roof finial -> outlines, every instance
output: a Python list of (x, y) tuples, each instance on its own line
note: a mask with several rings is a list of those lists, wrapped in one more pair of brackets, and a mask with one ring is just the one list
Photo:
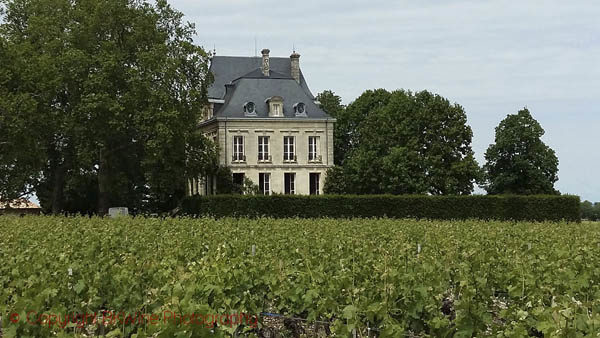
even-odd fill
[(293, 44), (293, 53), (297, 52), (295, 50), (295, 44)]
[(216, 44), (214, 44), (213, 47), (213, 56), (217, 55), (216, 54)]

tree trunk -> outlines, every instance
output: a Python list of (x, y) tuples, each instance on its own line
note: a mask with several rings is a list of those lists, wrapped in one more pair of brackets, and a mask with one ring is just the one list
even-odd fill
[(63, 163), (58, 165), (54, 170), (53, 178), (52, 191), (52, 198), (51, 202), (52, 208), (52, 214), (56, 215), (62, 213), (64, 208), (64, 189), (65, 181), (66, 167), (65, 163)]
[(97, 209), (98, 215), (103, 216), (108, 215), (109, 203), (109, 176), (108, 163), (105, 150), (100, 150), (99, 164), (98, 175), (98, 198)]

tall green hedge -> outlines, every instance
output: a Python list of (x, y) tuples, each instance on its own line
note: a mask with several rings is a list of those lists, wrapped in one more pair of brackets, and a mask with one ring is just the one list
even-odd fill
[(463, 219), (525, 220), (540, 221), (580, 221), (580, 200), (578, 196), (537, 195), (533, 196), (501, 195), (442, 196), (406, 195), (399, 196), (391, 195), (363, 195), (359, 196), (347, 195), (300, 196), (278, 195), (273, 196), (251, 195), (217, 195), (215, 196), (195, 196), (186, 198), (181, 205), (181, 214), (193, 216), (236, 217), (264, 217), (281, 218), (297, 217), (304, 218), (367, 218), (374, 217), (436, 219), (444, 220)]

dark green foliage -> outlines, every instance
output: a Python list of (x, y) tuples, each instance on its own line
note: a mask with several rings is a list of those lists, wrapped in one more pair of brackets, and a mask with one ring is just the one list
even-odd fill
[(486, 179), (486, 189), (489, 194), (555, 194), (559, 193), (554, 189), (554, 184), (558, 179), (558, 160), (554, 151), (541, 140), (545, 130), (539, 124), (525, 107), (516, 114), (509, 115), (496, 127), (495, 142), (486, 150), (485, 157), (487, 162), (484, 167)]
[(233, 178), (233, 174), (229, 167), (217, 167), (212, 175), (216, 180), (216, 194), (222, 195), (235, 194), (259, 194), (259, 187), (252, 180), (245, 176), (243, 181), (241, 185), (234, 182)]
[(149, 2), (134, 0), (0, 0), (0, 94), (0, 196), (9, 199), (35, 191), (46, 210), (53, 212), (95, 212), (105, 214), (110, 206), (126, 206), (133, 210), (162, 211), (173, 209), (184, 195), (188, 177), (197, 177), (213, 167), (216, 149), (195, 126), (206, 101), (206, 87), (212, 80), (208, 70), (209, 55), (193, 42), (194, 26), (183, 21), (183, 14), (170, 7), (166, 0)]
[[(97, 179), (96, 175), (89, 173), (74, 173), (69, 176), (66, 183), (63, 194), (64, 203), (60, 211), (67, 214), (93, 214), (97, 204)], [(45, 213), (52, 213), (52, 187), (47, 184), (50, 182), (45, 182), (37, 187), (36, 194)], [(130, 207), (130, 209), (133, 213), (138, 208)]]
[(347, 182), (345, 178), (344, 167), (336, 165), (337, 166), (332, 167), (327, 170), (326, 178), (324, 186), (324, 194), (345, 194), (349, 189)]
[[(35, 136), (43, 132), (43, 128), (38, 128), (31, 127), (39, 117), (35, 115), (36, 103), (32, 97), (21, 92), (24, 85), (24, 76), (21, 71), (25, 64), (21, 57), (10, 48), (9, 42), (2, 33), (2, 25), (0, 25), (0, 154), (0, 201), (17, 199), (30, 193), (31, 187), (39, 176), (39, 170), (45, 164), (40, 155), (44, 152), (43, 146)], [(0, 0), (0, 23), (2, 22), (3, 4)]]
[(181, 212), (186, 215), (206, 215), (218, 217), (236, 216), (241, 217), (308, 218), (361, 218), (378, 217), (450, 220), (455, 219), (516, 220), (555, 221), (563, 220), (572, 221), (580, 221), (580, 201), (578, 196), (537, 195), (533, 196), (502, 195), (490, 196), (477, 195), (469, 196), (384, 195), (344, 195), (298, 196), (281, 195), (269, 196), (257, 195), (253, 196), (243, 195), (218, 195), (214, 196), (195, 196), (184, 199)]
[(238, 185), (233, 182), (232, 173), (229, 167), (218, 167), (214, 172), (213, 176), (216, 181), (217, 191), (218, 194), (240, 194), (242, 188)]
[(251, 180), (250, 178), (246, 177), (244, 177), (243, 185), (242, 185), (241, 189), (243, 194), (250, 195), (255, 195), (260, 193), (260, 189), (258, 185)]
[(581, 203), (581, 214), (582, 219), (593, 221), (599, 221), (600, 219), (600, 202), (593, 203), (591, 202), (586, 200)]
[[(412, 194), (457, 195), (470, 194), (473, 190), (474, 184), (481, 177), (481, 171), (474, 157), (471, 146), (472, 130), (467, 124), (466, 113), (460, 105), (451, 103), (441, 96), (425, 91), (414, 93), (402, 90), (390, 92), (383, 89), (365, 91), (362, 95), (344, 109), (337, 109), (335, 136), (335, 148), (336, 164), (343, 167), (331, 170), (325, 189), (330, 192), (348, 194)], [(325, 92), (321, 95), (328, 100), (327, 106), (337, 107), (330, 93)]]

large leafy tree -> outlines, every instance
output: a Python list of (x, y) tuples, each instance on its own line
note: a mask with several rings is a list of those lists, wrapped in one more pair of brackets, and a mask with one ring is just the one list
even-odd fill
[(341, 102), (341, 97), (337, 95), (331, 90), (327, 90), (317, 95), (317, 99), (323, 109), (337, 120), (335, 125), (334, 136), (334, 163), (337, 165), (342, 165), (351, 152), (357, 147), (360, 141), (360, 125), (365, 121), (369, 114), (377, 108), (387, 104), (390, 96), (390, 93), (384, 89), (378, 89), (366, 91), (348, 106), (344, 106)]
[(332, 181), (327, 184), (328, 191), (340, 193), (339, 187), (344, 187), (344, 193), (373, 194), (387, 193), (398, 194), (468, 194), (472, 192), (475, 181), (479, 178), (480, 170), (474, 158), (471, 147), (472, 133), (471, 129), (467, 124), (466, 114), (461, 106), (454, 104), (440, 96), (425, 91), (414, 93), (401, 90), (390, 92), (380, 89), (375, 91), (367, 91), (346, 108), (346, 114), (351, 115), (353, 121), (348, 146), (349, 150), (341, 168), (336, 168), (330, 171)]
[(486, 189), (489, 194), (557, 194), (553, 184), (558, 180), (558, 159), (554, 151), (541, 140), (544, 131), (540, 124), (533, 118), (528, 109), (524, 108), (516, 114), (508, 115), (495, 129), (495, 143), (489, 146), (485, 154), (486, 162), (484, 167), (486, 178)]
[(0, 61), (2, 65), (0, 69), (0, 201), (16, 199), (31, 193), (33, 185), (43, 164), (42, 156), (44, 152), (36, 135), (44, 130), (35, 130), (27, 126), (37, 125), (35, 116), (36, 102), (30, 95), (22, 92), (22, 79), (18, 71), (25, 64), (8, 48), (9, 42), (0, 34)]
[[(40, 149), (25, 174), (30, 182), (23, 180), (23, 186), (34, 186), (46, 207), (56, 212), (66, 209), (66, 196), (87, 196), (94, 200), (95, 210), (104, 215), (110, 205), (125, 205), (135, 208), (167, 209), (173, 207), (184, 193), (187, 178), (197, 176), (214, 164), (215, 148), (200, 133), (196, 127), (201, 107), (206, 101), (205, 89), (210, 80), (207, 54), (192, 42), (194, 26), (182, 22), (182, 14), (174, 10), (163, 0), (153, 4), (136, 0), (1, 0), (6, 8), (1, 33), (9, 51), (7, 58), (19, 60), (20, 66), (14, 67), (18, 85), (4, 86), (4, 90), (23, 96), (33, 102), (30, 109), (33, 119), (28, 119), (21, 108), (6, 103), (12, 115), (19, 117), (15, 134), (34, 132), (31, 143)], [(9, 167), (14, 158), (3, 158), (0, 167)], [(96, 193), (85, 193), (94, 184)]]

